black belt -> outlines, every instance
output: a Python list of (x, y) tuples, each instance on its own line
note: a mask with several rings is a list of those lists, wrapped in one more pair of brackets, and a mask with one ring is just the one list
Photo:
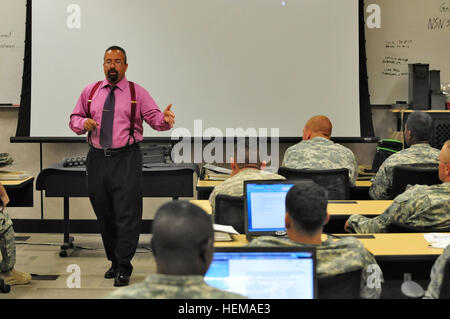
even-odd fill
[(139, 148), (139, 142), (119, 148), (100, 149), (96, 148), (91, 145), (89, 145), (91, 151), (95, 152), (96, 153), (101, 153), (106, 157), (114, 156), (121, 153), (130, 152), (138, 148)]

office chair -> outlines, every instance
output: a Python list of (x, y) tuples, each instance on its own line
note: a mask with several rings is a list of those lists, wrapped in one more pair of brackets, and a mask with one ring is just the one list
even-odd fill
[(420, 284), (412, 280), (412, 278), (411, 273), (404, 273), (404, 280), (400, 288), (402, 294), (409, 298), (414, 299), (418, 299), (423, 297), (425, 293), (425, 291)]
[(283, 176), (290, 181), (312, 180), (316, 183), (324, 187), (327, 191), (329, 200), (340, 200), (349, 199), (349, 173), (347, 168), (321, 170), (311, 169), (295, 169), (284, 167), (279, 167), (278, 174)]
[(360, 285), (362, 268), (358, 270), (351, 272), (345, 273), (330, 277), (322, 278), (318, 279), (318, 295), (319, 299), (360, 299)]
[(224, 225), (231, 225), (235, 230), (241, 234), (245, 233), (244, 203), (243, 197), (239, 197), (220, 194), (216, 196), (215, 200), (214, 223)]
[(393, 183), (391, 195), (391, 199), (393, 199), (397, 196), (402, 193), (406, 190), (407, 185), (414, 185), (418, 184), (423, 185), (429, 185), (440, 184), (439, 176), (438, 167), (437, 165), (421, 165), (415, 164), (413, 165), (405, 165), (395, 166), (393, 172)]
[(431, 138), (430, 144), (434, 147), (438, 149), (441, 149), (445, 142), (449, 139), (450, 139), (450, 120), (447, 115), (444, 115), (444, 118), (436, 117), (433, 119), (433, 123), (432, 140)]
[(445, 266), (444, 271), (444, 273), (441, 287), (439, 297), (439, 299), (450, 299), (450, 259), (448, 259)]
[[(406, 296), (410, 298), (422, 298), (425, 292), (421, 286), (417, 283), (411, 280), (410, 274), (405, 274), (405, 280), (401, 287), (401, 292)], [(443, 270), (443, 278), (439, 294), (439, 299), (450, 299), (450, 259), (447, 260)]]
[(438, 232), (450, 232), (450, 227), (443, 228), (435, 227), (416, 227), (418, 226), (407, 225), (396, 221), (391, 223), (391, 224), (387, 226), (387, 233), (417, 233)]

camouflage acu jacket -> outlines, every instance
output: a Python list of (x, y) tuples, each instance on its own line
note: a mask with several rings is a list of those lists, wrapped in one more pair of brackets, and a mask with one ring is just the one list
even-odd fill
[(424, 299), (435, 299), (439, 298), (439, 296), (442, 284), (445, 266), (447, 261), (450, 260), (450, 246), (447, 246), (445, 250), (443, 251), (442, 255), (438, 257), (431, 270), (430, 281), (429, 285), (424, 295)]
[(12, 226), (12, 221), (9, 215), (4, 211), (2, 212), (0, 212), (0, 235), (4, 233), (8, 228)]
[(359, 215), (351, 215), (347, 221), (350, 227), (357, 233), (380, 233), (388, 231), (388, 226), (395, 221), (407, 225), (425, 228), (429, 227), (438, 230), (450, 227), (450, 182), (429, 186), (423, 185), (416, 185), (412, 187), (396, 197), (393, 202), (384, 213), (374, 218), (369, 218)]
[(393, 182), (393, 170), (395, 166), (409, 164), (420, 164), (429, 165), (431, 164), (438, 165), (439, 161), (439, 150), (432, 147), (428, 144), (414, 144), (408, 148), (390, 156), (386, 159), (380, 167), (376, 175), (372, 179), (369, 194), (371, 198), (380, 200), (385, 199), (391, 199), (390, 194)]
[(238, 294), (227, 292), (210, 286), (206, 284), (202, 276), (197, 275), (187, 276), (166, 275), (158, 274), (150, 274), (143, 282), (117, 289), (106, 297), (108, 299), (243, 299), (245, 297)]
[[(357, 270), (362, 268), (361, 279), (361, 285), (360, 296), (363, 298), (378, 298), (381, 294), (381, 285), (383, 281), (382, 272), (374, 257), (363, 245), (360, 241), (353, 237), (347, 237), (339, 240), (335, 240), (329, 235), (327, 240), (323, 241), (321, 245), (315, 245), (317, 257), (317, 267), (316, 272), (319, 279)], [(261, 236), (251, 241), (248, 246), (264, 247), (291, 246), (309, 247), (311, 245), (299, 243), (292, 240), (267, 236)]]
[(211, 204), (213, 213), (215, 208), (215, 198), (218, 194), (222, 194), (232, 196), (243, 196), (243, 189), (244, 181), (249, 180), (276, 180), (285, 179), (283, 176), (276, 174), (265, 172), (258, 169), (248, 168), (241, 171), (235, 175), (229, 178), (222, 183), (216, 186), (210, 195), (209, 200)]
[(315, 138), (301, 142), (288, 148), (285, 153), (281, 166), (296, 169), (332, 169), (347, 168), (349, 171), (349, 180), (351, 185), (354, 185), (357, 177), (358, 172), (357, 163), (353, 152), (349, 149), (328, 139), (321, 137), (315, 137)]

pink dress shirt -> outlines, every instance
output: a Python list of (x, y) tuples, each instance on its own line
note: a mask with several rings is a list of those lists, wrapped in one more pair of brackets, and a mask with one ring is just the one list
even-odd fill
[[(128, 80), (124, 77), (121, 81), (117, 83), (115, 92), (115, 105), (113, 131), (112, 144), (111, 148), (118, 148), (126, 146), (129, 138), (131, 103), (131, 97)], [(170, 130), (170, 124), (164, 121), (164, 116), (155, 102), (148, 92), (142, 87), (135, 83), (136, 99), (137, 100), (134, 136), (137, 142), (143, 141), (143, 121), (147, 122), (152, 128), (158, 131)], [(94, 147), (101, 149), (99, 138), (100, 134), (101, 124), (104, 102), (110, 90), (108, 86), (109, 83), (105, 78), (95, 93), (92, 99), (90, 110), (91, 116), (99, 125), (91, 134), (91, 142)], [(90, 92), (96, 83), (92, 83), (84, 88), (71, 115), (69, 125), (72, 131), (79, 135), (85, 134), (84, 124), (87, 119), (87, 102)], [(134, 143), (133, 138), (130, 138), (130, 144)]]

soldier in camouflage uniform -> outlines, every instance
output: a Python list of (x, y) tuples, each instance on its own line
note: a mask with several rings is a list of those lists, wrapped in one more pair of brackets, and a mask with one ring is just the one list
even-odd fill
[(361, 269), (360, 298), (378, 298), (381, 294), (381, 284), (383, 280), (382, 272), (373, 255), (367, 251), (361, 242), (352, 236), (337, 240), (331, 236), (322, 242), (322, 227), (328, 222), (329, 216), (327, 212), (327, 200), (324, 188), (310, 181), (292, 186), (286, 197), (286, 214), (285, 221), (288, 238), (281, 238), (266, 236), (259, 237), (251, 241), (248, 245), (261, 247), (282, 246), (315, 247), (317, 256), (317, 271), (318, 278), (325, 278)]
[(165, 204), (159, 208), (153, 221), (152, 230), (153, 235), (151, 245), (157, 266), (157, 273), (149, 275), (143, 282), (126, 287), (120, 288), (106, 297), (112, 299), (124, 298), (153, 299), (192, 299), (196, 298), (205, 299), (243, 299), (241, 295), (221, 290), (207, 285), (203, 278), (208, 269), (212, 259), (214, 249), (213, 245), (214, 239), (214, 233), (210, 216), (199, 207), (186, 201), (174, 201)]
[(395, 166), (410, 164), (422, 164), (425, 166), (438, 164), (439, 150), (434, 148), (429, 145), (430, 134), (431, 134), (432, 119), (429, 114), (422, 112), (415, 112), (408, 116), (405, 126), (405, 143), (411, 147), (394, 154), (387, 158), (380, 167), (377, 173), (372, 179), (369, 194), (372, 199), (382, 200), (385, 199), (392, 199), (391, 194), (393, 182), (393, 170)]
[(326, 117), (321, 115), (310, 118), (303, 129), (303, 134), (301, 142), (288, 148), (285, 153), (281, 166), (296, 169), (332, 169), (347, 168), (349, 172), (349, 182), (354, 187), (358, 172), (357, 163), (353, 152), (347, 148), (330, 140), (332, 129), (331, 121)]
[(13, 159), (10, 155), (9, 153), (0, 153), (0, 166), (8, 165), (12, 164), (14, 160)]
[(244, 162), (240, 164), (237, 163), (239, 149), (238, 146), (234, 157), (231, 162), (231, 177), (226, 180), (222, 183), (216, 186), (210, 195), (209, 200), (213, 213), (215, 209), (215, 197), (220, 194), (239, 197), (243, 196), (244, 190), (243, 191), (244, 181), (251, 180), (283, 180), (286, 178), (277, 174), (266, 172), (264, 170), (265, 166), (265, 162), (261, 163), (258, 157), (257, 151), (249, 147), (249, 142), (241, 152), (245, 152)]
[(424, 299), (438, 299), (441, 289), (446, 262), (450, 260), (450, 245), (446, 247), (441, 256), (438, 257), (431, 270), (430, 281), (429, 285), (424, 295)]
[(0, 182), (0, 201), (1, 199), (0, 208), (0, 249), (2, 258), (0, 261), (0, 277), (9, 285), (13, 285), (26, 284), (30, 282), (31, 278), (30, 274), (20, 272), (14, 269), (16, 259), (15, 240), (13, 227), (11, 218), (4, 210), (9, 202), (9, 198), (5, 189)]
[[(436, 261), (432, 268), (430, 277), (431, 279), (428, 287), (425, 293), (424, 299), (439, 298), (444, 272), (444, 269), (447, 261), (450, 260), (450, 246), (447, 246), (443, 253)], [(440, 156), (440, 175), (441, 179), (447, 175), (447, 180), (446, 184), (449, 184), (450, 166), (450, 141), (447, 141), (444, 145), (446, 152)]]
[(415, 185), (396, 197), (393, 202), (384, 213), (374, 218), (369, 218), (359, 215), (354, 215), (350, 216), (345, 225), (345, 229), (350, 232), (353, 231), (357, 233), (374, 233), (387, 232), (389, 225), (393, 222), (398, 222), (406, 225), (432, 229), (436, 230), (450, 228), (450, 141), (446, 141), (440, 153), (439, 178), (444, 183), (430, 186), (420, 185)]

